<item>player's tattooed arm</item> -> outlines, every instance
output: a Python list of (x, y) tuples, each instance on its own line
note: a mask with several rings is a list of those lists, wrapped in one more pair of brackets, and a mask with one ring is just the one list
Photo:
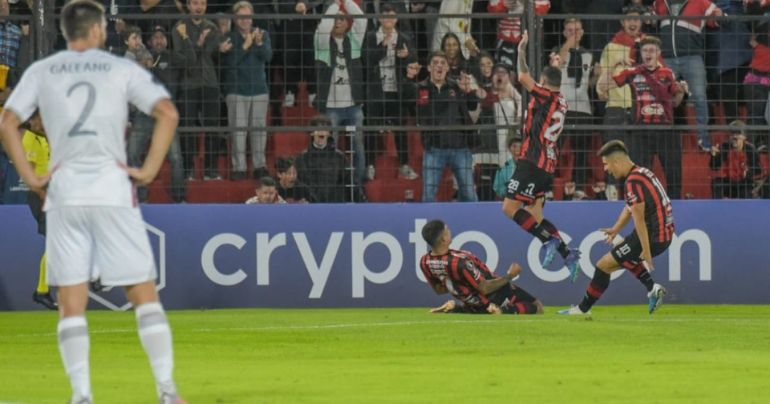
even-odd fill
[(518, 76), (519, 81), (526, 90), (529, 91), (535, 86), (535, 82), (530, 73), (530, 71), (526, 61), (526, 52), (528, 40), (528, 33), (525, 29), (518, 46), (518, 58), (517, 60)]

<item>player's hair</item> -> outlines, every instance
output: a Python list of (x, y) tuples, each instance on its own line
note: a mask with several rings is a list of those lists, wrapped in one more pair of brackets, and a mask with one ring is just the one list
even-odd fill
[(249, 9), (253, 12), (254, 10), (253, 6), (249, 1), (243, 0), (235, 3), (232, 7), (232, 9), (233, 13), (237, 13), (240, 9), (244, 8), (248, 8)]
[(277, 183), (274, 178), (273, 178), (269, 176), (265, 176), (260, 178), (260, 187), (276, 187)]
[(126, 43), (131, 36), (131, 35), (135, 34), (141, 37), (142, 33), (141, 29), (137, 26), (133, 25), (128, 25), (121, 34), (121, 38), (124, 43)]
[(654, 45), (658, 47), (658, 49), (662, 49), (662, 43), (660, 39), (654, 36), (645, 36), (640, 42), (640, 50), (643, 46), (648, 45)]
[(626, 146), (623, 141), (617, 140), (611, 140), (602, 146), (602, 148), (597, 152), (597, 156), (602, 157), (606, 157), (616, 153), (621, 153), (628, 156), (628, 150)]
[(278, 173), (284, 173), (288, 171), (293, 165), (294, 167), (294, 159), (290, 157), (282, 157), (277, 160), (276, 165), (276, 169)]
[(94, 24), (101, 24), (104, 20), (104, 7), (92, 0), (74, 0), (65, 5), (61, 12), (60, 28), (64, 36), (67, 41), (73, 41), (87, 38), (90, 30)]
[(512, 147), (515, 143), (520, 143), (522, 142), (522, 138), (518, 136), (509, 136), (507, 140), (507, 146), (508, 148)]
[(380, 6), (380, 14), (388, 13), (392, 12), (397, 13), (397, 11), (395, 7), (391, 4), (389, 3), (385, 3)]
[(546, 80), (546, 84), (553, 87), (560, 88), (561, 84), (562, 75), (561, 70), (555, 67), (551, 66), (546, 66), (541, 75)]
[(421, 233), (423, 238), (431, 247), (435, 247), (435, 245), (438, 241), (442, 235), (447, 225), (442, 221), (438, 219), (435, 219), (428, 222), (423, 228)]

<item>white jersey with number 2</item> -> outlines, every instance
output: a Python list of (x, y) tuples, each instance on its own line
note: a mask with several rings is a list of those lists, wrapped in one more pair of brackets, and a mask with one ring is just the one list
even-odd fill
[(27, 69), (5, 106), (25, 122), (39, 108), (51, 148), (52, 177), (46, 199), (46, 210), (64, 206), (112, 206), (129, 207), (134, 206), (133, 189), (126, 170), (125, 137), (129, 102), (145, 113), (150, 115), (157, 102), (170, 96), (163, 86), (154, 81), (150, 73), (133, 61), (117, 57), (102, 50), (92, 49), (82, 52), (62, 51), (35, 63)]

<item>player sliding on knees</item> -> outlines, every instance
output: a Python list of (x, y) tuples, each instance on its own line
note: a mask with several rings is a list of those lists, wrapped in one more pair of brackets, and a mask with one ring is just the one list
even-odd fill
[(431, 251), (423, 256), (420, 261), (420, 267), (428, 283), (437, 294), (450, 293), (464, 304), (458, 306), (454, 300), (449, 300), (442, 306), (432, 309), (432, 313), (447, 313), (454, 312), (461, 313), (520, 314), (543, 314), (543, 304), (524, 290), (511, 282), (522, 271), (518, 263), (512, 264), (505, 276), (500, 277), (491, 272), (485, 263), (469, 252), (451, 249), (452, 235), (447, 225), (442, 220), (432, 220), (422, 228), (422, 237), (431, 247)]
[(596, 263), (594, 275), (580, 304), (557, 313), (570, 315), (590, 314), (590, 310), (609, 286), (611, 273), (622, 268), (629, 270), (648, 290), (649, 311), (651, 315), (660, 305), (666, 292), (664, 287), (654, 282), (650, 273), (654, 268), (652, 258), (664, 252), (670, 245), (674, 232), (674, 224), (672, 206), (663, 186), (651, 170), (636, 165), (629, 157), (628, 150), (622, 141), (614, 140), (604, 145), (597, 154), (601, 156), (605, 171), (620, 180), (624, 179), (624, 191), (627, 205), (612, 228), (602, 229), (607, 238), (607, 242), (611, 244), (621, 230), (633, 219), (635, 230)]
[(579, 262), (580, 254), (578, 250), (571, 250), (563, 240), (556, 226), (543, 217), (545, 194), (551, 188), (559, 152), (557, 142), (563, 128), (567, 106), (566, 102), (560, 91), (561, 81), (561, 73), (559, 69), (551, 66), (545, 67), (538, 83), (531, 77), (526, 61), (526, 47), (529, 34), (525, 31), (519, 44), (518, 63), (518, 77), (521, 84), (531, 95), (522, 130), (523, 143), (520, 154), (517, 158), (517, 167), (509, 182), (503, 205), (504, 214), (544, 243), (545, 255), (542, 264), (545, 268), (552, 262), (557, 252), (561, 255), (570, 272), (570, 279), (574, 282), (580, 269)]

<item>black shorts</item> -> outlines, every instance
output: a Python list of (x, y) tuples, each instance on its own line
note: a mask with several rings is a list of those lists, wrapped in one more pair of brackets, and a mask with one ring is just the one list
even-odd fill
[(500, 307), (513, 305), (514, 303), (523, 302), (535, 303), (536, 298), (521, 288), (511, 283), (510, 284), (499, 289), (488, 296), (490, 302), (494, 303)]
[[(626, 237), (624, 241), (619, 244), (612, 249), (611, 253), (614, 259), (624, 268), (631, 269), (637, 266), (642, 260), (642, 245), (636, 231), (634, 231)], [(670, 244), (670, 241), (663, 243), (651, 241), (650, 243), (651, 253), (653, 257), (657, 256), (666, 251)]]
[(38, 224), (38, 233), (45, 236), (46, 234), (46, 215), (43, 209), (43, 205), (44, 201), (39, 197), (37, 193), (29, 191), (27, 201), (33, 216)]
[(536, 200), (545, 196), (545, 193), (551, 190), (553, 179), (553, 175), (538, 167), (533, 163), (527, 160), (517, 160), (516, 167), (512, 176), (508, 183), (507, 189), (506, 198), (523, 202), (527, 205), (533, 204)]

